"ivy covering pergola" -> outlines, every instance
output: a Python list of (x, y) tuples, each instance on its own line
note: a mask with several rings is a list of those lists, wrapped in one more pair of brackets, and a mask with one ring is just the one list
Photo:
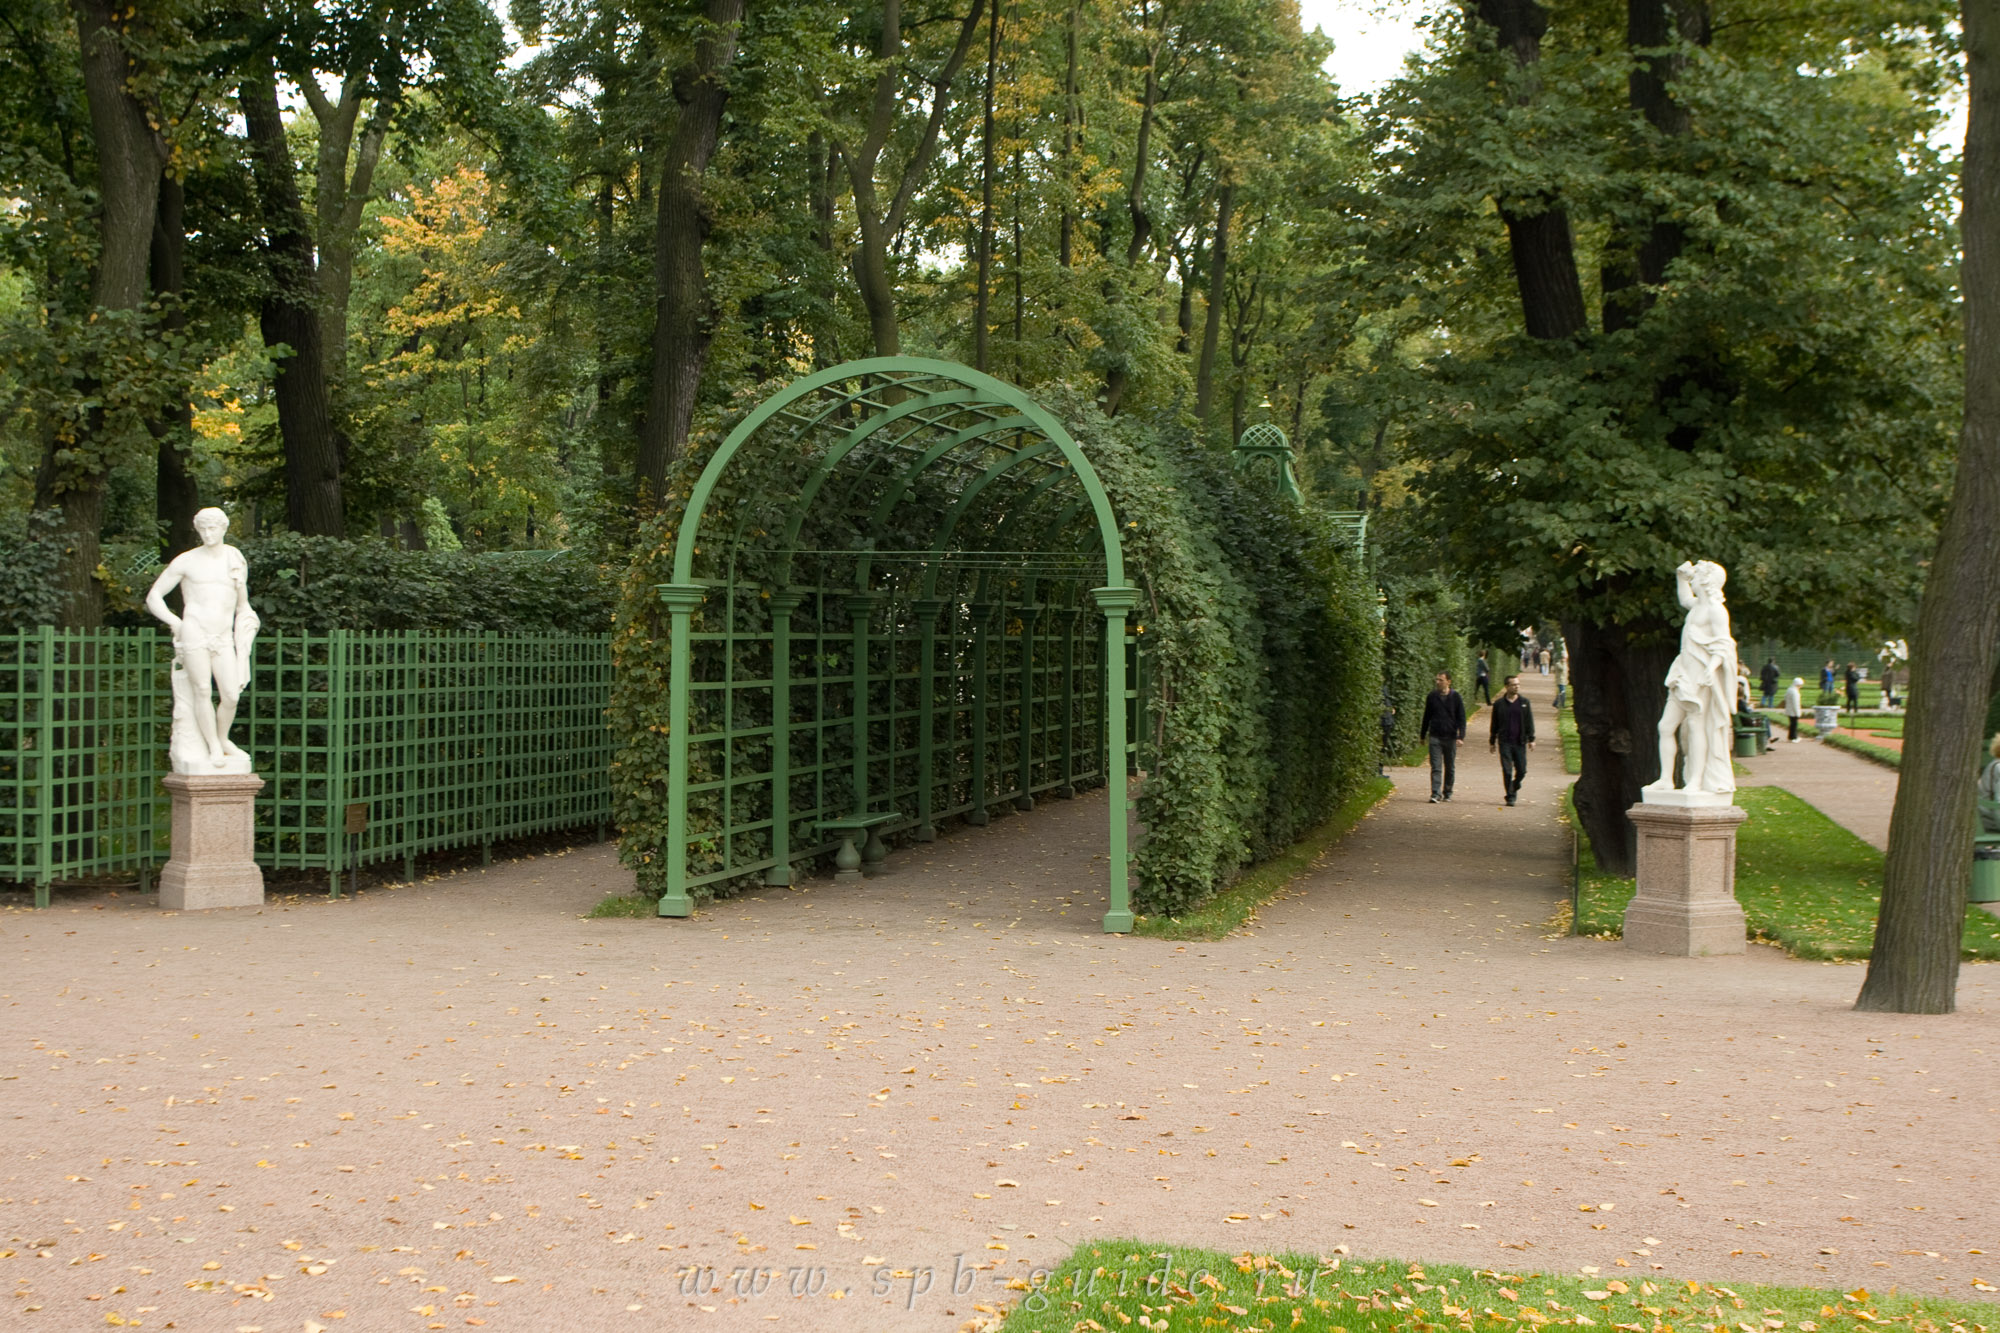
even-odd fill
[(998, 804), (1032, 809), (1036, 795), (1108, 786), (1108, 931), (1130, 931), (1126, 778), (1142, 691), (1126, 689), (1143, 665), (1126, 623), (1138, 595), (1126, 582), (1118, 522), (1100, 478), (1064, 426), (1020, 389), (954, 363), (894, 356), (846, 363), (796, 381), (755, 408), (716, 449), (687, 495), (673, 543), (672, 581), (657, 587), (669, 616), (669, 738), (663, 916), (690, 916), (697, 887), (749, 880), (789, 885), (794, 864), (832, 852), (844, 878), (885, 860), (888, 834), (929, 842), (947, 818), (983, 825)]

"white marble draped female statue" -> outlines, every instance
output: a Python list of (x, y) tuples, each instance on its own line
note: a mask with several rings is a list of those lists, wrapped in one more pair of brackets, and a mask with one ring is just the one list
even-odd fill
[[(1729, 804), (1735, 790), (1731, 745), (1734, 725), (1737, 653), (1722, 592), (1727, 572), (1715, 562), (1683, 562), (1676, 570), (1678, 602), (1687, 612), (1682, 631), (1680, 649), (1666, 677), (1668, 699), (1658, 726), (1661, 778), (1642, 790), (1643, 799), (1653, 802)], [(1676, 790), (1673, 779), (1677, 749), (1681, 759), (1683, 786)]]
[[(238, 549), (223, 542), (229, 519), (220, 508), (199, 510), (192, 521), (202, 544), (176, 556), (156, 579), (145, 600), (149, 611), (172, 629), (175, 648), (170, 764), (180, 774), (250, 774), (251, 757), (228, 738), (239, 697), (249, 678), (252, 645), (260, 623), (247, 598), (247, 561)], [(178, 587), (183, 611), (175, 616), (164, 599)]]

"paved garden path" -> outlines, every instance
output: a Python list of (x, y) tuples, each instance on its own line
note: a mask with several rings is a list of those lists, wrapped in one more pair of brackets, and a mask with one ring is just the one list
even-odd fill
[(1570, 839), (1553, 815), (1562, 779), (1553, 742), (1540, 747), (1522, 807), (1501, 807), (1497, 766), (1475, 744), (1454, 803), (1429, 806), (1418, 772), (1250, 929), (1217, 944), (1100, 935), (1102, 798), (1056, 804), (896, 856), (891, 874), (860, 886), (757, 892), (683, 922), (579, 919), (629, 878), (604, 847), (518, 862), (346, 900), (274, 900), (260, 911), (169, 915), (127, 895), (0, 911), (0, 1266), (12, 1327), (220, 1330), (379, 1330), (956, 1329), (1082, 1237), (1466, 1261), (1483, 1265), (1975, 1293), (1999, 1274), (2000, 1212), (1989, 1152), (2000, 1110), (2000, 971), (1968, 966), (1956, 1016), (1918, 1019), (1853, 1014), (1858, 967), (1792, 961), (1767, 948), (1707, 961), (1636, 956), (1612, 943), (1542, 935), (1565, 891)]

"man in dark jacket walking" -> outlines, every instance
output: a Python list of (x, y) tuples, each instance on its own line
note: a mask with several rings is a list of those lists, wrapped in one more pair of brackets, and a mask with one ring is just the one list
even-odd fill
[(1760, 706), (1764, 708), (1773, 707), (1781, 675), (1780, 669), (1773, 656), (1767, 660), (1760, 672)]
[(1535, 731), (1530, 702), (1519, 694), (1519, 676), (1506, 678), (1503, 696), (1492, 703), (1488, 750), (1499, 752), (1506, 805), (1515, 806), (1520, 787), (1525, 777), (1527, 753), (1535, 744)]
[(1436, 677), (1434, 690), (1426, 696), (1419, 737), (1427, 741), (1431, 772), (1431, 804), (1450, 800), (1455, 780), (1455, 761), (1457, 749), (1464, 739), (1466, 728), (1466, 715), (1462, 697), (1453, 690), (1450, 672), (1440, 672)]

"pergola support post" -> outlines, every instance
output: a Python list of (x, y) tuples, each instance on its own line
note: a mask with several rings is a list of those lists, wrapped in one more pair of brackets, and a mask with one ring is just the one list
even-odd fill
[(970, 789), (971, 806), (965, 817), (967, 824), (985, 827), (989, 822), (986, 787), (986, 758), (988, 735), (988, 634), (991, 619), (997, 608), (994, 603), (972, 603), (969, 609), (973, 624), (973, 681)]
[[(853, 630), (853, 723), (852, 814), (857, 817), (869, 814), (870, 794), (869, 774), (870, 698), (869, 630), (872, 611), (882, 599), (877, 593), (858, 589), (843, 596)], [(887, 857), (887, 849), (875, 827), (870, 826), (862, 853), (864, 874), (876, 874)]]
[(661, 850), (666, 862), (667, 889), (658, 902), (657, 915), (664, 917), (689, 917), (694, 908), (687, 884), (687, 807), (689, 748), (688, 736), (691, 677), (690, 645), (692, 613), (704, 603), (708, 590), (700, 584), (659, 584), (658, 593), (670, 612), (668, 847)]
[(1035, 605), (1024, 605), (1020, 610), (1022, 625), (1019, 682), (1018, 771), (1018, 790), (1014, 798), (1015, 809), (1022, 812), (1033, 811), (1035, 804), (1032, 792), (1033, 760), (1033, 734), (1035, 679), (1034, 672), (1036, 627), (1043, 608)]
[(921, 844), (935, 841), (937, 835), (933, 815), (933, 806), (936, 777), (934, 769), (935, 663), (937, 621), (946, 604), (941, 598), (921, 598), (912, 603), (912, 612), (921, 626), (919, 678), (919, 720), (917, 774), (917, 824), (912, 837)]
[(1130, 905), (1128, 823), (1130, 803), (1125, 757), (1126, 737), (1124, 645), (1126, 616), (1137, 604), (1138, 590), (1127, 587), (1099, 587), (1091, 592), (1105, 619), (1105, 670), (1107, 753), (1106, 771), (1109, 815), (1108, 844), (1108, 907), (1102, 922), (1106, 933), (1130, 933), (1136, 921)]
[(771, 845), (774, 864), (767, 872), (764, 883), (770, 887), (791, 886), (790, 855), (791, 812), (790, 805), (791, 674), (790, 619), (804, 597), (797, 591), (781, 590), (772, 592), (769, 603), (772, 625), (772, 674)]
[(1064, 799), (1074, 799), (1075, 669), (1075, 628), (1079, 613), (1075, 607), (1061, 609), (1056, 613), (1061, 625), (1063, 637), (1063, 673), (1062, 782), (1057, 794)]

